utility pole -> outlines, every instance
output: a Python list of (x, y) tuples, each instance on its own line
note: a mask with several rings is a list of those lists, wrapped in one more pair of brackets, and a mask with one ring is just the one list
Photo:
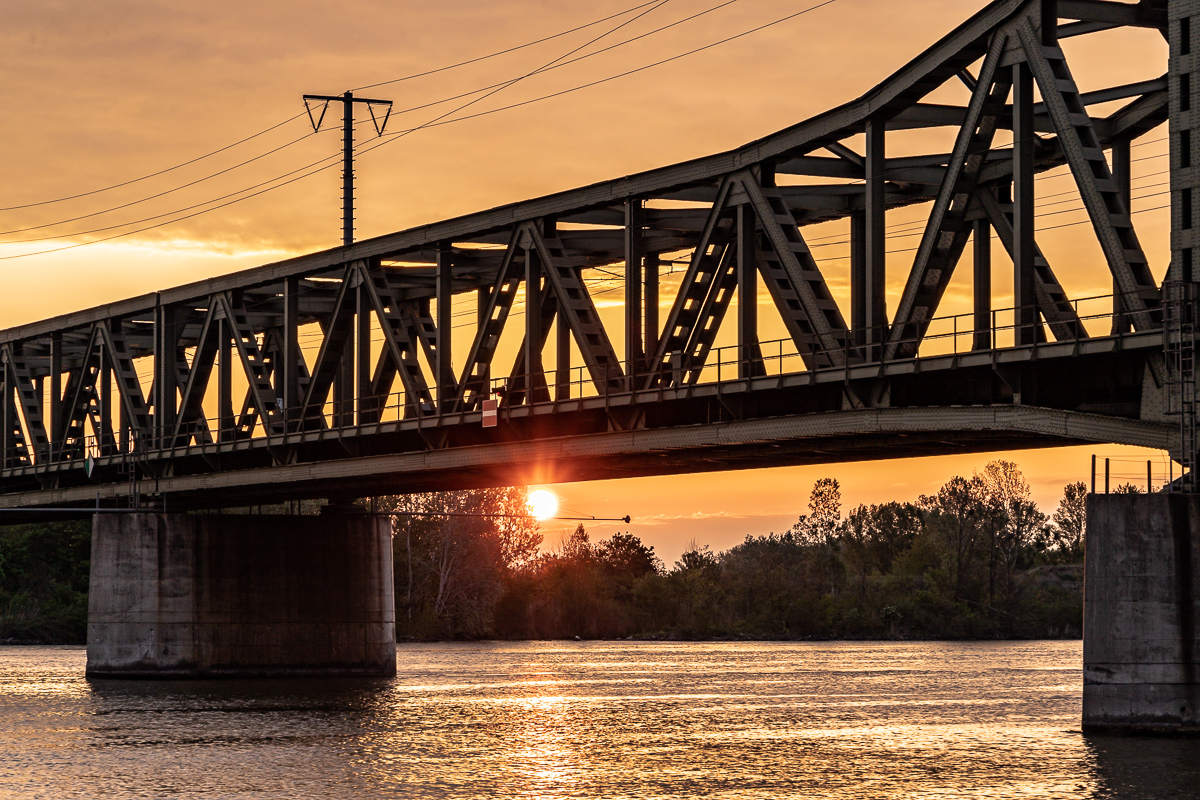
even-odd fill
[[(353, 160), (354, 136), (354, 103), (367, 104), (377, 135), (382, 136), (392, 109), (392, 101), (362, 98), (356, 98), (348, 91), (339, 96), (305, 95), (303, 97), (307, 111), (315, 132), (319, 130), (330, 102), (341, 102), (343, 106), (343, 246), (349, 247), (354, 242), (354, 183)], [(309, 105), (310, 101), (323, 103), (320, 114), (315, 120), (313, 116), (313, 107)], [(387, 107), (382, 119), (377, 118), (373, 108), (378, 105)]]

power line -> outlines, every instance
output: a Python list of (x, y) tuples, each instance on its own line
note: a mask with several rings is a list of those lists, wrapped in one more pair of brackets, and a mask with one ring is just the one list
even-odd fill
[(508, 88), (525, 79), (548, 69), (572, 55), (586, 48), (626, 26), (664, 6), (672, 0), (657, 0), (655, 4), (643, 11), (632, 19), (628, 20), (551, 61), (534, 71), (513, 79), (493, 88), (485, 94), (435, 118), (415, 128), (397, 133), (396, 138), (379, 143), (363, 151), (364, 154), (418, 131), (432, 126), (452, 115), (457, 113)]
[(839, 0), (824, 0), (826, 1), (803, 10), (707, 45), (618, 74), (585, 84), (517, 103), (462, 117), (447, 120), (443, 118), (457, 112), (456, 110), (416, 128), (398, 131), (390, 135), (395, 138), (381, 142), (364, 151), (364, 154), (422, 129), (456, 123), (533, 104), (541, 101), (566, 95), (648, 70), (713, 48), (761, 31), (832, 4)]
[[(635, 69), (586, 84), (519, 103), (466, 116), (447, 120), (445, 118), (503, 89), (541, 71), (548, 69), (561, 60), (606, 36), (665, 4), (668, 0), (660, 0), (655, 6), (634, 19), (619, 26), (564, 55), (547, 65), (526, 75), (503, 84), (494, 91), (485, 96), (464, 105), (455, 110), (442, 115), (421, 126), (390, 135), (399, 138), (425, 128), (449, 124), (492, 114), (567, 94), (644, 71), (697, 53), (702, 52), (782, 23), (837, 2), (837, 0), (828, 0), (800, 11), (743, 32), (709, 44)], [(0, 260), (6, 260), (50, 253), (107, 241), (125, 236), (131, 235), (178, 222), (228, 206), (290, 184), (316, 174), (321, 171), (332, 167), (334, 165), (326, 165), (306, 174), (239, 199), (180, 218), (149, 227), (88, 242), (80, 243), (60, 248), (17, 255), (0, 257)], [(294, 171), (249, 188), (223, 197), (229, 197), (265, 185), (321, 163), (318, 161)], [(393, 139), (375, 145), (363, 151), (364, 153), (385, 145), (395, 140)], [(1135, 160), (1140, 161), (1164, 157), (1162, 154), (1155, 156), (1150, 156)], [(1140, 143), (1136, 146), (1148, 145), (1165, 139), (1159, 139)], [(1049, 178), (1065, 177), (1066, 175), (1061, 176), (1043, 176)], [(225, 198), (218, 198), (207, 202), (211, 203)], [(192, 206), (186, 211), (199, 206)], [(641, 8), (651, 4), (644, 4)], [(125, 223), (128, 224), (139, 224), (137, 223)], [(1067, 226), (1055, 226), (1059, 227), (1069, 227)]]
[(406, 81), (447, 71), (477, 63), (514, 52), (574, 33), (630, 13), (658, 2), (658, 0), (649, 1), (609, 16), (545, 37), (489, 54), (419, 73), (411, 74), (403, 77), (357, 87), (351, 90), (355, 92)]
[[(727, 0), (719, 5), (700, 12), (594, 52), (560, 63), (556, 63), (567, 56), (561, 57), (548, 65), (525, 75), (498, 84), (494, 84), (466, 93), (446, 98), (423, 105), (402, 110), (394, 113), (403, 114), (448, 102), (492, 89), (500, 90), (514, 84), (527, 77), (574, 63), (608, 51), (679, 25), (732, 4), (739, 0)], [(261, 155), (229, 168), (181, 186), (132, 202), (73, 218), (9, 231), (0, 232), (0, 236), (42, 229), (98, 216), (145, 202), (198, 184), (241, 167), (293, 145), (314, 134), (307, 135)], [(208, 201), (143, 219), (86, 231), (82, 231), (48, 237), (20, 240), (6, 243), (17, 244), (66, 238), (111, 230), (116, 228), (139, 224), (143, 222), (186, 211), (233, 196), (240, 192), (235, 192)], [(654, 0), (650, 2), (613, 16), (621, 16), (648, 5), (655, 5), (655, 8), (646, 12), (579, 47), (565, 55), (570, 55), (596, 42), (620, 28), (663, 5), (670, 0)], [(271, 181), (267, 181), (239, 191), (249, 191)], [(286, 173), (270, 180), (280, 179), (294, 173)], [(472, 104), (468, 103), (461, 106), (457, 111)], [(365, 120), (361, 123), (355, 123), (353, 125), (366, 124)], [(486, 95), (473, 103), (491, 95)], [(597, 23), (590, 23), (588, 27)]]
[(32, 203), (0, 208), (0, 211), (11, 211), (68, 201), (98, 194), (153, 178), (193, 164), (238, 146), (275, 130), (303, 116), (305, 116), (301, 113), (257, 133), (208, 153), (173, 166), (138, 178), (129, 180), (106, 187), (70, 196)]
[[(276, 148), (235, 165), (182, 185), (127, 203), (76, 217), (39, 225), (5, 231), (0, 231), (0, 236), (4, 236), (53, 227), (99, 216), (141, 204), (197, 185), (235, 170), (279, 152), (317, 134), (317, 132), (310, 132), (302, 136)], [(36, 239), (19, 240), (15, 242), (1, 242), (4, 244), (30, 242), (84, 235), (93, 231), (84, 231)], [(140, 220), (111, 227), (122, 227), (139, 223), (146, 220)], [(162, 216), (177, 212), (168, 212)], [(98, 229), (106, 230), (111, 228)]]
[(398, 115), (433, 107), (477, 94), (499, 87), (503, 88), (524, 78), (547, 73), (594, 57), (646, 38), (714, 12), (740, 0), (727, 0), (718, 5), (665, 25), (605, 47), (559, 63), (553, 63), (516, 79), (510, 79), (448, 97), (414, 106), (395, 112)]
[[(137, 220), (112, 225), (83, 231), (79, 231), (67, 234), (61, 234), (28, 239), (0, 242), (0, 244), (22, 244), (71, 238), (77, 236), (88, 235), (105, 232), (119, 228), (127, 227), (131, 225), (136, 225), (174, 215), (183, 213), (219, 202), (227, 199), (262, 187), (310, 168), (327, 161), (334, 159), (341, 160), (341, 154), (337, 154), (312, 162), (305, 166), (279, 176), (277, 176), (255, 185), (237, 190), (228, 194), (192, 205)], [(119, 234), (122, 235), (131, 235), (135, 233), (142, 232), (159, 226), (157, 225), (150, 228), (144, 228), (138, 231), (132, 231), (127, 234)], [(173, 220), (162, 224), (166, 225), (176, 221), (180, 221), (191, 217), (183, 217), (178, 220)], [(332, 164), (321, 168), (321, 170), (331, 168)], [(223, 205), (207, 210), (214, 210), (225, 206)], [(243, 199), (255, 196), (263, 192), (260, 192)], [(316, 171), (308, 174), (316, 174)], [(279, 186), (288, 185), (286, 183)], [(69, 248), (59, 248), (63, 250)], [(230, 205), (229, 202), (224, 205)], [(199, 212), (203, 214), (208, 212)], [(112, 239), (117, 237), (108, 237)], [(31, 256), (36, 254), (27, 254)], [(53, 251), (44, 251), (47, 252), (55, 252)], [(307, 175), (301, 177), (309, 177)], [(83, 244), (90, 244), (91, 242)], [(292, 181), (286, 182), (291, 183)]]
[[(304, 116), (300, 113), (261, 131), (205, 154), (149, 174), (98, 189), (64, 197), (7, 207), (0, 207), (0, 212), (49, 205), (99, 194), (166, 174), (219, 154), (264, 135)], [(352, 91), (410, 80), (447, 71), (500, 56), (565, 36), (627, 14), (653, 4), (659, 0), (650, 1), (615, 14), (549, 36), (500, 51), (454, 64), (355, 89)]]

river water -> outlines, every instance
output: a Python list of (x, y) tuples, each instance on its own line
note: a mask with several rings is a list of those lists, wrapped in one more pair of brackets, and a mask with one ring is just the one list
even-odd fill
[(166, 682), (85, 681), (82, 648), (0, 647), (0, 798), (423, 798), (527, 797), (532, 798), (779, 798), (1129, 798), (1200, 797), (1200, 740), (1088, 738), (1079, 733), (1081, 653), (1079, 642), (955, 643), (678, 643), (589, 642), (401, 645), (394, 680)]

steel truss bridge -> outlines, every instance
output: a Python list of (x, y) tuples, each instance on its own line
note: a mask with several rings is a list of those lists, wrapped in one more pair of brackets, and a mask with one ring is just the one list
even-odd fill
[[(0, 332), (0, 507), (85, 507), (167, 502), (172, 510), (322, 496), (354, 496), (514, 483), (562, 481), (1106, 442), (1167, 448), (1189, 468), (1195, 463), (1193, 208), (1195, 95), (1190, 0), (996, 0), (861, 99), (733, 151), (402, 232)], [(1106, 298), (1070, 298), (1035, 237), (1036, 176), (1065, 165), (1073, 176), (1114, 289)], [(1171, 55), (1159, 78), (1082, 93), (1059, 41), (1125, 27), (1150, 28), (1168, 39)], [(1131, 217), (1131, 145), (1169, 120), (1171, 137), (1172, 265), (1162, 286), (1153, 275)], [(885, 309), (886, 211), (912, 205), (927, 211), (923, 234), (894, 314)], [(806, 226), (849, 218), (852, 244), (850, 309), (839, 308), (805, 237)], [(957, 131), (953, 151), (889, 158), (884, 147), (891, 132), (934, 128)], [(964, 250), (974, 243), (974, 312), (950, 318), (938, 310)], [(620, 278), (624, 294), (622, 331), (601, 317), (587, 279), (600, 270)], [(992, 308), (992, 237), (1011, 257), (1016, 292), (1012, 309)], [(787, 331), (782, 341), (759, 340), (758, 299), (769, 296)], [(938, 104), (923, 99), (948, 82), (967, 84), (968, 105)], [(659, 274), (667, 261), (682, 264), (679, 291), (669, 298)], [(504, 332), (523, 337), (514, 359), (497, 357)], [(716, 347), (722, 322), (737, 327), (736, 346)], [(485, 403), (499, 404), (497, 426), (483, 426)], [(464, 306), (473, 334), (451, 335)], [(1012, 131), (1013, 146), (996, 143), (1001, 132)], [(554, 364), (543, 363), (553, 333)], [(862, 153), (846, 142), (865, 134)]]

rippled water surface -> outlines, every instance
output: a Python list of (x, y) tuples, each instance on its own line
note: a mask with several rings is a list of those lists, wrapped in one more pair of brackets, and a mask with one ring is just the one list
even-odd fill
[(235, 798), (538, 797), (1122, 798), (1200, 797), (1200, 742), (1083, 737), (1080, 732), (1080, 643), (592, 643), (497, 643), (400, 646), (396, 680), (168, 682), (85, 682), (84, 651), (76, 648), (0, 647), (0, 798)]

